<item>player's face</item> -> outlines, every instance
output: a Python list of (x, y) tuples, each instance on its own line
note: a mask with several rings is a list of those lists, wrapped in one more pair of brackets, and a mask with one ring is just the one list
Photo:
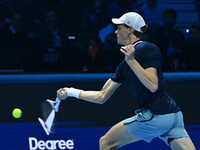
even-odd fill
[(129, 39), (130, 31), (129, 33), (129, 28), (126, 27), (128, 26), (126, 26), (122, 24), (123, 25), (118, 25), (117, 30), (116, 29), (115, 33), (117, 37), (117, 40), (118, 44), (126, 45), (128, 43), (126, 43)]

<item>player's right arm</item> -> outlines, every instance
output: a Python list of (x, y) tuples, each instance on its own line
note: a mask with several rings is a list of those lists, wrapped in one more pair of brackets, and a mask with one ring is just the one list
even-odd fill
[[(111, 79), (108, 79), (106, 83), (104, 84), (103, 88), (99, 91), (83, 91), (85, 90), (80, 91), (79, 98), (80, 99), (90, 102), (94, 103), (101, 104), (105, 103), (112, 95), (120, 85), (120, 83), (115, 82)], [(59, 89), (57, 92), (58, 95), (57, 95), (60, 100), (62, 100), (66, 99), (69, 94), (70, 93), (66, 93), (68, 92), (70, 88), (61, 88), (63, 89)], [(63, 93), (59, 92), (62, 90), (66, 91)]]

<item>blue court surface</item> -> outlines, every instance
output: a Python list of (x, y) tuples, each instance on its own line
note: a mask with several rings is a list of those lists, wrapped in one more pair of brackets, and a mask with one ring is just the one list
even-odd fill
[[(93, 126), (93, 123), (87, 122), (61, 122), (57, 123), (57, 127), (55, 133), (48, 135), (47, 136), (45, 132), (42, 127), (39, 123), (0, 123), (0, 149), (3, 150), (49, 150), (47, 149), (54, 150), (64, 149), (85, 150), (98, 150), (98, 144), (99, 138), (107, 132), (111, 128), (109, 127)], [(130, 144), (120, 149), (121, 150), (170, 150), (161, 140), (156, 138), (150, 144), (143, 141), (135, 142), (137, 143)], [(200, 125), (192, 125), (190, 126), (186, 126), (186, 129), (191, 137), (195, 145), (197, 150), (200, 149)]]

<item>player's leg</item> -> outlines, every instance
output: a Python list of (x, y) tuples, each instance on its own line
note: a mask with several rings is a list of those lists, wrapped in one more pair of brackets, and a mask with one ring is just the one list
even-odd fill
[(102, 137), (101, 138), (99, 142), (100, 146), (100, 150), (115, 150), (121, 147), (130, 143), (135, 142), (139, 140), (141, 140), (135, 136), (127, 131), (127, 129), (126, 131), (127, 125), (124, 125), (124, 122), (122, 121), (120, 122), (114, 126)]
[(171, 149), (174, 150), (195, 150), (194, 144), (193, 143), (190, 138), (191, 137), (181, 137), (183, 138), (179, 138), (172, 140), (169, 144)]
[(138, 110), (136, 115), (132, 117), (128, 118), (112, 127), (105, 136), (103, 136), (100, 140), (100, 150), (115, 150), (121, 147), (130, 143), (135, 142), (142, 139), (143, 140), (150, 143), (153, 138), (158, 136), (170, 127), (172, 121), (166, 120), (166, 117), (162, 116), (163, 115), (158, 116), (154, 115), (150, 112), (151, 111), (146, 109), (144, 110)]
[(173, 128), (172, 128), (167, 132), (159, 136), (172, 150), (195, 150), (195, 148), (187, 132), (184, 127), (183, 116), (181, 111), (174, 113), (174, 119)]

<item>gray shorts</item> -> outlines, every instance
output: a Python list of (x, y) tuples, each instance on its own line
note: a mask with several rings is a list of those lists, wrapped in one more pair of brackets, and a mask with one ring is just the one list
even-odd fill
[(127, 130), (135, 136), (147, 142), (151, 142), (153, 138), (155, 138), (157, 137), (161, 139), (168, 145), (168, 138), (177, 138), (186, 137), (189, 135), (188, 134), (184, 127), (183, 116), (181, 111), (180, 111), (176, 113), (172, 113), (161, 115), (153, 115), (150, 110), (147, 109), (143, 110), (138, 109), (137, 111), (136, 109), (136, 115), (130, 118), (124, 120), (124, 124), (127, 125), (128, 125)]

